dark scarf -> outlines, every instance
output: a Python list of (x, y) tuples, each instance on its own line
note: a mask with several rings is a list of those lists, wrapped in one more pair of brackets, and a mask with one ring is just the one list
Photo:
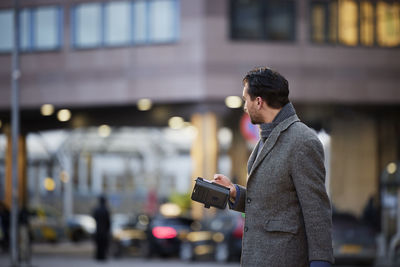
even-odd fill
[(291, 102), (289, 102), (282, 108), (271, 123), (266, 123), (260, 124), (260, 138), (261, 138), (263, 142), (267, 139), (272, 131), (277, 125), (285, 120), (290, 117), (296, 114), (296, 112)]

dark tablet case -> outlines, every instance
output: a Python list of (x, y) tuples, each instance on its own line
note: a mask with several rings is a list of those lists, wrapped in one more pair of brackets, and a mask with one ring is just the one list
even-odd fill
[(205, 181), (202, 177), (197, 177), (195, 185), (191, 197), (192, 200), (199, 202), (204, 204), (206, 208), (210, 208), (212, 206), (217, 208), (224, 209), (226, 206), (230, 193), (230, 189), (224, 186), (220, 185), (216, 183), (212, 183)]

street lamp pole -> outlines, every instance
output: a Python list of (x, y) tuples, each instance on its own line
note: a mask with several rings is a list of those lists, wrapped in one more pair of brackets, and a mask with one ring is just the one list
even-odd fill
[(18, 171), (18, 149), (19, 125), (19, 79), (21, 75), (19, 68), (19, 17), (18, 0), (14, 0), (13, 17), (13, 29), (14, 27), (12, 62), (12, 71), (11, 75), (12, 81), (11, 104), (12, 144), (12, 186), (11, 199), (12, 197), (11, 206), (11, 233), (10, 237), (11, 251), (11, 262), (12, 266), (19, 266), (18, 260), (19, 256), (18, 243)]

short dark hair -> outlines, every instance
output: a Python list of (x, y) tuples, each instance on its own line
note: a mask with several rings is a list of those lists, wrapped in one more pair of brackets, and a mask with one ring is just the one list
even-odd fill
[(248, 72), (243, 79), (243, 84), (248, 83), (248, 93), (253, 101), (255, 97), (260, 97), (267, 102), (268, 105), (273, 108), (280, 108), (287, 104), (289, 101), (288, 97), (289, 93), (289, 86), (288, 82), (282, 75), (275, 71), (267, 67), (257, 67)]

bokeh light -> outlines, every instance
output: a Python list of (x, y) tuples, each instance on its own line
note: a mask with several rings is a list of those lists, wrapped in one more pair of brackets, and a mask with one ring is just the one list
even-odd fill
[(107, 125), (101, 125), (100, 127), (99, 125), (98, 132), (99, 136), (103, 137), (104, 138), (108, 137), (111, 133), (111, 127)]
[(387, 171), (389, 174), (393, 174), (397, 171), (397, 167), (396, 163), (392, 162), (388, 164), (387, 167)]
[(41, 106), (40, 110), (42, 115), (45, 116), (51, 116), (54, 112), (54, 106), (51, 104), (45, 104)]
[(48, 191), (54, 191), (55, 187), (55, 183), (53, 179), (49, 177), (47, 177), (46, 179), (45, 177), (44, 184), (44, 188)]
[(146, 111), (151, 109), (152, 105), (152, 101), (150, 99), (146, 98), (142, 99), (140, 99), (137, 103), (137, 108), (141, 111)]
[(242, 99), (238, 96), (229, 96), (225, 98), (225, 103), (227, 107), (232, 108), (240, 108), (242, 105), (242, 101), (243, 103)]
[(62, 109), (58, 111), (57, 116), (58, 120), (62, 122), (66, 122), (66, 121), (70, 120), (71, 116), (71, 112), (67, 109)]
[(173, 129), (180, 129), (184, 127), (185, 123), (182, 117), (174, 116), (175, 117), (171, 117), (168, 122), (169, 127)]
[(60, 174), (60, 180), (64, 183), (70, 182), (69, 181), (69, 176), (67, 172), (66, 171), (62, 171)]

